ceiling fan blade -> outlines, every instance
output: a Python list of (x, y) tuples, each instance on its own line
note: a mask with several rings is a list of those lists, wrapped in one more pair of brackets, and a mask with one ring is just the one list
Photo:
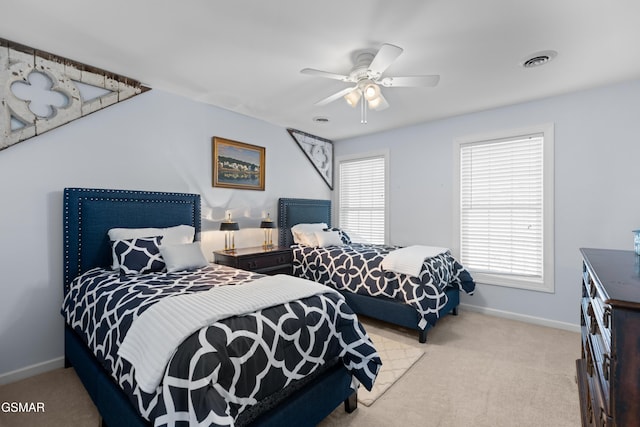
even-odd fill
[(380, 76), (403, 51), (403, 49), (397, 46), (389, 44), (383, 44), (377, 53), (369, 66), (368, 71), (375, 76)]
[(334, 101), (344, 96), (349, 93), (355, 89), (354, 87), (349, 87), (342, 90), (316, 102), (315, 105), (318, 106), (322, 106)]
[(425, 75), (421, 76), (393, 77), (387, 77), (377, 82), (385, 87), (430, 87), (435, 86), (438, 84), (440, 77), (439, 75)]
[(318, 70), (309, 68), (306, 68), (299, 71), (303, 74), (333, 79), (348, 82), (350, 81), (350, 77), (348, 76), (338, 74), (325, 71)]

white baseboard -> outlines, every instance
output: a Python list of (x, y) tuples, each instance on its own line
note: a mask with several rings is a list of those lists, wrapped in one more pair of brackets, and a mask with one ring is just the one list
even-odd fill
[(506, 311), (483, 307), (461, 303), (460, 306), (464, 309), (489, 315), (538, 325), (580, 333), (581, 329), (580, 325), (563, 322), (521, 314)]
[(40, 374), (45, 372), (64, 367), (64, 357), (61, 357), (54, 359), (9, 372), (8, 373), (0, 374), (0, 385), (2, 385), (14, 382)]

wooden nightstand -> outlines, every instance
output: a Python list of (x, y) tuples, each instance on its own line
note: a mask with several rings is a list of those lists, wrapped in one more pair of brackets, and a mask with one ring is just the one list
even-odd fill
[(232, 252), (214, 251), (214, 262), (219, 264), (255, 272), (266, 274), (292, 274), (293, 253), (291, 248), (287, 247), (274, 247), (271, 249), (265, 249), (261, 246), (256, 247), (244, 248), (237, 249)]

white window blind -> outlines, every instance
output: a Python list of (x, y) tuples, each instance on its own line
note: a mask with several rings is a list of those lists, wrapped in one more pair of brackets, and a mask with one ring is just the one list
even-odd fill
[(339, 162), (339, 226), (352, 235), (355, 241), (381, 244), (385, 244), (385, 214), (386, 208), (385, 197), (385, 156), (376, 156), (367, 158), (346, 160)]
[(523, 137), (460, 144), (460, 250), (462, 263), (468, 268), (477, 272), (508, 276), (540, 283), (544, 280), (544, 174), (543, 159), (544, 137), (542, 133)]

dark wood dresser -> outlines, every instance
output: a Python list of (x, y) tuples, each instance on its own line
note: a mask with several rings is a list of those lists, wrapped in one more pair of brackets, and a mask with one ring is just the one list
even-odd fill
[(581, 309), (582, 350), (581, 357), (576, 362), (582, 421), (582, 426), (612, 426), (623, 427), (640, 426), (640, 258), (632, 251), (593, 249), (581, 249), (583, 260), (583, 271)]
[(237, 249), (231, 252), (219, 251), (214, 251), (214, 262), (224, 265), (265, 274), (292, 274), (293, 256), (292, 249), (288, 247), (275, 247), (267, 249), (259, 246), (257, 247), (243, 248)]

